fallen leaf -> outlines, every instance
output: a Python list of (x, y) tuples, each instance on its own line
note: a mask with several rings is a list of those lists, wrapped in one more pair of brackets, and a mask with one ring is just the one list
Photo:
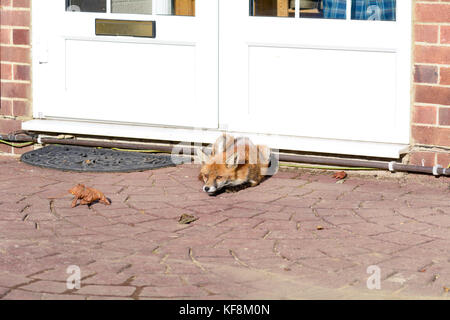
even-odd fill
[(450, 290), (450, 288), (449, 287), (445, 287), (445, 285), (443, 288), (446, 293), (448, 293)]
[(181, 224), (189, 224), (197, 220), (198, 220), (198, 218), (192, 215), (186, 214), (182, 214), (180, 217), (178, 222)]
[(420, 269), (419, 272), (426, 272), (426, 271), (425, 267), (424, 269)]
[(340, 179), (338, 180), (345, 179), (347, 177), (347, 173), (344, 171), (339, 171), (341, 172), (337, 172), (333, 174), (333, 177), (336, 179)]
[(324, 228), (323, 227), (319, 225), (319, 226), (316, 227), (317, 230), (323, 230)]
[(75, 196), (72, 202), (72, 208), (78, 205), (77, 204), (78, 200), (80, 200), (80, 204), (85, 205), (91, 205), (93, 202), (98, 201), (106, 205), (110, 205), (110, 202), (101, 191), (93, 188), (86, 187), (82, 184), (79, 184), (69, 190), (69, 194), (70, 193)]

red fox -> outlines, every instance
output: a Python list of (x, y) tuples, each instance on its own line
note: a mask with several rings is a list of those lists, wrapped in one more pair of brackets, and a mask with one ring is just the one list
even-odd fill
[(203, 191), (211, 195), (215, 194), (224, 187), (248, 184), (253, 187), (257, 185), (263, 180), (266, 175), (271, 175), (276, 172), (269, 172), (269, 168), (272, 167), (271, 160), (271, 151), (267, 146), (259, 145), (255, 145), (247, 138), (243, 137), (235, 138), (229, 134), (224, 134), (216, 140), (212, 147), (212, 151), (210, 156), (204, 153), (201, 149), (197, 149), (197, 153), (202, 165), (198, 179), (204, 182)]

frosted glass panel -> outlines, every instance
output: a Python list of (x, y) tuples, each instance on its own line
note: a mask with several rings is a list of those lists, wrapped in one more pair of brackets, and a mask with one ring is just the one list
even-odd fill
[(111, 0), (111, 12), (114, 13), (143, 14), (174, 15), (195, 16), (195, 0)]
[(140, 14), (152, 14), (152, 4), (153, 0), (111, 0), (111, 9), (112, 13), (119, 13)]

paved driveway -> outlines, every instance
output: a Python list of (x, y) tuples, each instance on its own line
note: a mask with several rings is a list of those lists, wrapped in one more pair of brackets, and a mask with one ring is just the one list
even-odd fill
[[(185, 299), (253, 299), (448, 298), (450, 283), (450, 222), (449, 179), (414, 175), (396, 175), (383, 178), (351, 172), (344, 183), (337, 183), (330, 172), (318, 172), (303, 170), (283, 170), (257, 187), (211, 197), (201, 191), (201, 183), (197, 180), (198, 166), (191, 165), (134, 173), (95, 174), (62, 172), (28, 166), (11, 157), (0, 157), (0, 298), (7, 299)], [(72, 196), (66, 192), (78, 182), (102, 190), (113, 203), (109, 206), (101, 205), (70, 207)], [(193, 215), (199, 219), (189, 224), (181, 224), (177, 221), (183, 213)], [(77, 284), (79, 271), (81, 289), (72, 286)]]

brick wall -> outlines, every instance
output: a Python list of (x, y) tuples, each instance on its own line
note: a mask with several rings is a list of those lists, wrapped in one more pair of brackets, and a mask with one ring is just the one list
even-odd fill
[[(31, 0), (0, 0), (0, 64), (1, 68), (0, 79), (0, 133), (8, 133), (20, 129), (22, 120), (30, 119), (31, 115), (31, 53), (30, 36), (31, 12), (30, 10)], [(15, 149), (0, 143), (0, 152), (15, 153), (21, 153), (29, 150), (25, 149)]]
[(437, 163), (447, 167), (450, 163), (450, 0), (415, 0), (414, 25), (414, 91), (412, 113), (411, 138), (412, 150), (410, 160), (412, 164), (423, 164), (431, 166)]

